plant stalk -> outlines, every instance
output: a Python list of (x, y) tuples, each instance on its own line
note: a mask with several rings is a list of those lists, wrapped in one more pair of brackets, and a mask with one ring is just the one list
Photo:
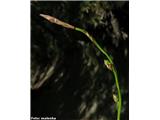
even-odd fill
[[(106, 56), (107, 60), (106, 60), (103, 62), (107, 61), (107, 64), (105, 64), (108, 69), (112, 71), (114, 76), (117, 89), (118, 93), (118, 101), (116, 103), (118, 107), (117, 110), (117, 120), (120, 120), (121, 111), (122, 101), (121, 93), (119, 85), (118, 76), (115, 65), (114, 64), (112, 59), (107, 52), (107, 51), (104, 50), (91, 35), (85, 30), (74, 26), (60, 20), (52, 16), (47, 15), (43, 14), (40, 14), (40, 16), (46, 19), (52, 23), (59, 25), (66, 28), (75, 30), (80, 32), (87, 36), (96, 47)], [(108, 67), (109, 66), (111, 67)]]

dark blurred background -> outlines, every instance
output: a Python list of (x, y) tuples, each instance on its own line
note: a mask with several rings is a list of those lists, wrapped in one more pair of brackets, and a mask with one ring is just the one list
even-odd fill
[(112, 57), (117, 69), (119, 77), (119, 81), (122, 94), (122, 107), (121, 120), (129, 120), (129, 2), (127, 1), (116, 2), (108, 1), (78, 1), (74, 2), (68, 1), (60, 1), (58, 2), (54, 1), (50, 2), (38, 1), (32, 1), (31, 4), (31, 117), (48, 117), (52, 116), (57, 118), (57, 120), (115, 120), (117, 113), (115, 104), (112, 97), (112, 93), (117, 93), (117, 91), (113, 74), (107, 69), (103, 63), (104, 56), (100, 52), (90, 41), (87, 37), (79, 32), (61, 27), (50, 23), (38, 15), (41, 13), (50, 15), (76, 26), (87, 30), (98, 42), (103, 48), (107, 50)]

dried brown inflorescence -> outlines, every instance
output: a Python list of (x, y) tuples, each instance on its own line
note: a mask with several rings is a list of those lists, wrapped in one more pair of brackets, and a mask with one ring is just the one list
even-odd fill
[(75, 27), (71, 25), (60, 20), (52, 16), (47, 15), (43, 14), (41, 14), (39, 15), (46, 19), (52, 23), (54, 23), (62, 26), (70, 29), (75, 29)]

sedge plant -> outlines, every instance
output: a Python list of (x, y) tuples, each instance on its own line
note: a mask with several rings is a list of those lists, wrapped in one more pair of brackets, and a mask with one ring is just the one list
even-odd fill
[(77, 27), (74, 26), (60, 20), (52, 16), (43, 14), (40, 14), (40, 16), (44, 18), (50, 22), (55, 24), (59, 25), (68, 29), (71, 29), (82, 33), (90, 39), (90, 40), (101, 52), (105, 56), (104, 63), (107, 68), (108, 69), (113, 73), (115, 81), (118, 94), (118, 96), (114, 94), (113, 95), (113, 99), (116, 104), (117, 108), (117, 120), (120, 120), (121, 110), (122, 104), (122, 100), (121, 93), (119, 85), (118, 77), (116, 68), (111, 57), (106, 50), (103, 49), (97, 42), (94, 37), (90, 35), (87, 31), (81, 28)]

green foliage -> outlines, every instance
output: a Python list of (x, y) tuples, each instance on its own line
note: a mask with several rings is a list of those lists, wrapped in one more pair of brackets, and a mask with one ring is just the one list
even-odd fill
[(81, 20), (83, 20), (83, 22), (94, 26), (95, 27), (97, 27), (99, 25), (105, 25), (106, 23), (105, 19), (106, 19), (109, 12), (109, 10), (111, 7), (109, 3), (110, 2), (97, 2), (89, 1), (87, 2), (83, 2), (81, 5), (80, 13), (81, 11), (82, 15), (81, 13), (80, 15)]

